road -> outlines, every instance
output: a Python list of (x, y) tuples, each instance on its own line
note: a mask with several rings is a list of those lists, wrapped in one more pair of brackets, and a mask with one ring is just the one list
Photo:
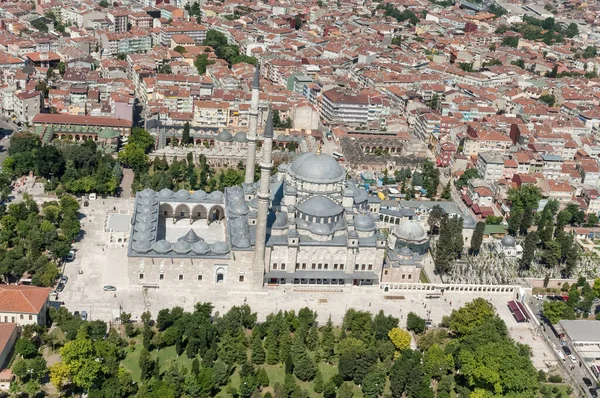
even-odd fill
[[(550, 328), (539, 315), (543, 308), (543, 301), (528, 295), (527, 304), (539, 321), (541, 325), (538, 329), (541, 335), (545, 337), (546, 341), (553, 349), (556, 356), (556, 350), (560, 350), (564, 354), (565, 352), (563, 348), (566, 347), (574, 355), (575, 355), (573, 347), (567, 345), (561, 342), (554, 334)], [(584, 376), (585, 377), (593, 381), (594, 379), (580, 360), (575, 365), (565, 354), (565, 361), (559, 359), (558, 362), (562, 364), (564, 372), (569, 375), (570, 381), (574, 386), (576, 386), (580, 396), (593, 397), (588, 388), (583, 381)]]
[(0, 166), (4, 160), (8, 155), (8, 150), (10, 142), (10, 135), (15, 131), (17, 131), (17, 127), (16, 125), (1, 118), (0, 119), (0, 129), (2, 129), (0, 136)]

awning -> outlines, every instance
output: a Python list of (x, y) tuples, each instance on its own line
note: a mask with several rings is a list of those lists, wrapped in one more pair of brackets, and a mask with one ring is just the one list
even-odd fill
[(494, 215), (494, 212), (492, 208), (490, 207), (482, 207), (480, 208), (481, 212), (481, 216), (483, 217), (492, 216)]
[(471, 199), (468, 195), (464, 194), (462, 196), (463, 201), (469, 206), (471, 206), (473, 203)]
[(475, 214), (480, 214), (481, 212), (481, 210), (478, 204), (473, 204), (471, 207)]

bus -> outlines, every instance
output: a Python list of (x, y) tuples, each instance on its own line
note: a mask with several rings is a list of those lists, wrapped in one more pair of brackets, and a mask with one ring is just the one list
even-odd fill
[(343, 161), (344, 159), (343, 154), (337, 152), (333, 152), (332, 155), (335, 159), (339, 161)]

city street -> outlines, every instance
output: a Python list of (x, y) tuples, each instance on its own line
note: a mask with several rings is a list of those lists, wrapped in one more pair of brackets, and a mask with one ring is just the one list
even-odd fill
[[(540, 315), (543, 308), (543, 300), (539, 300), (530, 295), (527, 300), (527, 304), (540, 324), (537, 330), (540, 335), (544, 337), (547, 343), (552, 349), (554, 355), (557, 359), (557, 362), (562, 364), (564, 372), (569, 376), (571, 384), (578, 387), (579, 396), (593, 397), (583, 381), (584, 377), (594, 380), (580, 360), (574, 365), (565, 352), (564, 347), (577, 357), (572, 347), (562, 343), (555, 335), (549, 325), (546, 324)], [(557, 352), (558, 351), (565, 353), (565, 360), (561, 360)]]

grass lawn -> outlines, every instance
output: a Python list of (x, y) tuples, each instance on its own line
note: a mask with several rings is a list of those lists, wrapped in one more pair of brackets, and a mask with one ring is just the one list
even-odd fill
[(420, 274), (420, 282), (423, 283), (430, 283), (430, 282), (426, 274), (423, 269), (421, 269)]
[[(188, 358), (184, 352), (180, 357), (176, 356), (175, 346), (171, 346), (158, 350), (158, 352), (154, 349), (151, 353), (151, 357), (154, 359), (158, 358), (161, 372), (163, 372), (169, 368), (171, 364), (176, 362), (185, 366), (190, 370), (193, 359)], [(126, 357), (121, 364), (123, 367), (131, 372), (134, 381), (140, 382), (141, 373), (139, 366), (139, 358), (143, 346), (141, 342), (141, 335), (135, 338), (136, 344), (127, 348), (126, 349), (127, 353)]]
[[(542, 386), (545, 386), (548, 390), (549, 391), (548, 395), (545, 395), (540, 392), (538, 392), (538, 396), (540, 397), (549, 396), (555, 396), (559, 393), (565, 398), (570, 396), (570, 395), (567, 390), (571, 390), (571, 392), (573, 392), (571, 387), (567, 384), (559, 383), (542, 383)], [(555, 387), (558, 391), (556, 393), (552, 392)]]

